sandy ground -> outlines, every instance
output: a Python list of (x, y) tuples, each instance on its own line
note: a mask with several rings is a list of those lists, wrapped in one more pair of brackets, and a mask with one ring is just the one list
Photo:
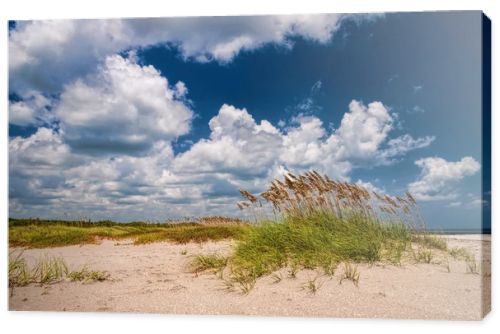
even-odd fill
[(84, 265), (96, 270), (107, 270), (111, 275), (111, 281), (84, 283), (66, 281), (43, 286), (35, 285), (17, 288), (9, 301), (9, 310), (66, 311), (97, 311), (184, 314), (228, 314), (274, 316), (286, 316), (445, 319), (479, 320), (490, 310), (490, 238), (477, 235), (447, 236), (450, 247), (464, 247), (475, 255), (481, 269), (481, 274), (466, 273), (466, 264), (462, 261), (449, 260), (450, 273), (445, 262), (430, 264), (406, 264), (402, 266), (382, 265), (359, 265), (360, 281), (357, 288), (351, 281), (338, 282), (343, 271), (341, 265), (332, 279), (321, 275), (316, 281), (323, 286), (313, 295), (303, 288), (306, 282), (320, 275), (313, 271), (300, 271), (295, 279), (289, 278), (285, 269), (281, 273), (283, 279), (278, 283), (274, 283), (272, 277), (265, 277), (258, 280), (253, 290), (247, 295), (226, 291), (222, 281), (213, 274), (201, 274), (197, 276), (187, 271), (186, 267), (193, 255), (203, 253), (215, 253), (226, 254), (231, 251), (231, 242), (178, 245), (163, 243), (135, 246), (129, 241), (104, 241), (98, 245), (71, 246), (58, 248), (25, 250), (24, 255), (29, 262), (46, 255), (62, 256), (71, 268), (76, 269)]

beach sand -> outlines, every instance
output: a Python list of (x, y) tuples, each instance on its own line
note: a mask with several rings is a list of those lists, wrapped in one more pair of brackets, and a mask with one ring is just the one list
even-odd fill
[(314, 295), (303, 288), (305, 283), (319, 275), (319, 271), (306, 270), (300, 271), (295, 279), (289, 278), (285, 269), (281, 273), (283, 279), (275, 284), (270, 276), (258, 280), (253, 290), (247, 295), (225, 290), (223, 281), (213, 274), (208, 273), (196, 275), (187, 271), (187, 266), (193, 255), (214, 253), (227, 254), (231, 253), (232, 241), (179, 245), (166, 242), (143, 245), (134, 245), (129, 241), (115, 241), (105, 240), (98, 244), (42, 249), (26, 249), (23, 255), (30, 263), (45, 255), (62, 256), (72, 270), (85, 265), (92, 269), (108, 271), (112, 277), (109, 281), (86, 283), (65, 281), (43, 286), (34, 284), (24, 287), (15, 288), (14, 294), (9, 300), (9, 310), (52, 311), (131, 312), (150, 313), (185, 314), (336, 317), (480, 320), (490, 309), (490, 236), (472, 235), (446, 235), (449, 247), (464, 247), (474, 254), (481, 270), (480, 274), (467, 273), (465, 261), (449, 259), (449, 267), (443, 262), (434, 264), (406, 263), (401, 266), (382, 264), (359, 264), (360, 280), (357, 287), (350, 281), (338, 282), (343, 269), (340, 265), (333, 278), (322, 276), (316, 278), (321, 287)]

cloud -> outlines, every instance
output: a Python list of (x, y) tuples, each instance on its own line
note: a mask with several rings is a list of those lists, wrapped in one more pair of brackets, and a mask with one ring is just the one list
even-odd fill
[(285, 111), (293, 115), (298, 114), (294, 117), (298, 117), (306, 115), (313, 115), (324, 108), (316, 103), (316, 95), (320, 92), (322, 85), (322, 81), (318, 79), (311, 87), (308, 94), (305, 97), (301, 98), (299, 102), (292, 106), (285, 107)]
[(388, 83), (389, 84), (395, 80), (399, 79), (399, 74), (395, 74), (391, 75), (387, 81)]
[(118, 55), (107, 57), (104, 64), (98, 71), (84, 80), (80, 79), (65, 86), (54, 114), (60, 122), (60, 126), (65, 140), (73, 149), (96, 153), (145, 152), (157, 141), (170, 141), (188, 132), (193, 115), (192, 110), (182, 100), (188, 89), (180, 81), (174, 86), (170, 86), (168, 80), (164, 77), (152, 66), (141, 66)]
[[(390, 157), (401, 155), (419, 146), (407, 144), (412, 140), (390, 140), (391, 118), (388, 109), (379, 101), (367, 105), (353, 100), (337, 129), (326, 129), (319, 118), (312, 116), (298, 116), (287, 123), (288, 127), (278, 128), (265, 119), (258, 121), (245, 109), (226, 104), (222, 105), (217, 115), (209, 121), (210, 135), (192, 144), (187, 151), (175, 155), (168, 137), (149, 142), (150, 148), (139, 154), (106, 149), (107, 154), (96, 155), (73, 144), (68, 133), (67, 119), (61, 121), (61, 129), (41, 128), (29, 138), (13, 138), (9, 143), (10, 161), (10, 211), (12, 215), (53, 217), (69, 211), (74, 219), (92, 213), (94, 219), (107, 218), (126, 220), (150, 218), (157, 219), (213, 214), (236, 215), (235, 202), (239, 199), (238, 188), (244, 188), (256, 193), (262, 191), (270, 181), (288, 171), (302, 172), (312, 168), (336, 178), (349, 179), (349, 173), (356, 168), (370, 167)], [(83, 143), (97, 136), (86, 117), (93, 118), (97, 128), (104, 121), (107, 131), (117, 131), (112, 137), (124, 139), (118, 130), (130, 127), (129, 120), (115, 120), (113, 103), (107, 102), (100, 107), (109, 110), (104, 114), (86, 115), (73, 131)], [(81, 84), (92, 91), (95, 96), (106, 96), (97, 100), (114, 100), (114, 97), (127, 98), (133, 106), (139, 102), (115, 87), (112, 80), (106, 76), (114, 71), (114, 66), (105, 66), (97, 77)], [(141, 67), (122, 58), (115, 58), (116, 64), (127, 78), (132, 70), (136, 81), (148, 72), (146, 77), (156, 83), (158, 79), (154, 69)], [(162, 92), (170, 90), (171, 96), (176, 94), (165, 81), (159, 80)], [(113, 122), (119, 122), (119, 129), (112, 128)], [(355, 120), (361, 122), (361, 126), (352, 126)], [(125, 92), (130, 92), (135, 90), (132, 84)], [(132, 127), (126, 134), (138, 130)]]
[(404, 134), (404, 135), (391, 139), (387, 143), (387, 148), (383, 150), (379, 153), (379, 160), (384, 164), (389, 164), (394, 162), (393, 157), (404, 156), (408, 152), (416, 149), (423, 148), (428, 146), (435, 140), (435, 136), (426, 136), (415, 139), (409, 134)]
[(413, 93), (416, 94), (420, 92), (423, 88), (423, 86), (421, 85), (414, 85), (413, 88)]
[(468, 196), (471, 198), (469, 198), (462, 202), (463, 201), (455, 201), (448, 204), (447, 207), (454, 208), (458, 207), (469, 210), (473, 210), (488, 206), (489, 202), (480, 198), (476, 196)]
[(282, 136), (283, 144), (283, 151), (280, 157), (283, 162), (291, 166), (297, 166), (307, 167), (316, 163), (320, 158), (323, 151), (323, 140), (327, 133), (323, 126), (323, 122), (319, 118), (312, 116), (298, 116), (293, 121), (293, 126), (288, 128), (286, 134)]
[[(130, 214), (141, 215), (142, 210), (152, 209), (156, 216), (181, 214), (171, 210), (161, 211), (170, 201), (189, 200), (191, 195), (201, 197), (201, 190), (196, 189), (194, 193), (175, 186), (176, 178), (167, 173), (173, 156), (171, 141), (188, 132), (193, 114), (186, 101), (187, 88), (184, 83), (178, 82), (172, 86), (153, 66), (141, 66), (128, 59), (115, 55), (106, 58), (104, 65), (91, 75), (66, 85), (59, 101), (47, 101), (39, 94), (25, 95), (26, 100), (13, 105), (17, 107), (27, 105), (32, 111), (22, 124), (41, 124), (47, 113), (55, 123), (54, 128), (39, 127), (36, 133), (28, 137), (15, 137), (9, 141), (9, 194), (11, 211), (19, 215), (52, 217), (63, 212), (87, 214), (93, 211), (99, 218), (111, 217), (122, 219)], [(44, 107), (48, 113), (40, 112)], [(148, 215), (142, 212), (142, 218)]]
[(244, 109), (240, 109), (224, 104), (220, 109), (218, 115), (210, 120), (209, 125), (211, 132), (209, 139), (203, 139), (196, 143), (187, 151), (179, 155), (174, 162), (174, 170), (191, 173), (233, 173), (242, 177), (265, 176), (270, 168), (276, 161), (282, 145), (282, 139), (279, 130), (265, 120), (257, 124), (251, 115)]
[(84, 163), (64, 171), (67, 186), (72, 190), (73, 198), (93, 196), (102, 200), (106, 200), (112, 204), (114, 200), (127, 198), (144, 203), (149, 201), (153, 201), (158, 194), (166, 194), (167, 189), (162, 187), (164, 183), (163, 179), (165, 178), (164, 171), (168, 170), (169, 164), (173, 156), (173, 152), (171, 146), (165, 143), (161, 143), (156, 145), (148, 156), (138, 157), (123, 155), (109, 158), (107, 157), (88, 159)]
[(314, 84), (311, 88), (311, 93), (315, 93), (319, 91), (321, 89), (322, 85), (322, 81), (320, 80), (319, 80), (314, 83)]
[(353, 168), (381, 164), (388, 164), (390, 159), (403, 155), (412, 150), (429, 145), (434, 138), (428, 137), (413, 139), (409, 134), (387, 141), (389, 133), (392, 128), (392, 117), (385, 106), (379, 102), (374, 102), (367, 105), (355, 100), (349, 104), (349, 111), (344, 114), (338, 129), (326, 130), (318, 117), (300, 115), (293, 118), (288, 127), (276, 127), (264, 119), (258, 124), (247, 110), (228, 105), (223, 105), (216, 116), (209, 121), (211, 132), (209, 139), (203, 139), (196, 143), (187, 151), (176, 157), (173, 164), (175, 170), (193, 173), (232, 173), (241, 177), (263, 177), (276, 171), (280, 166), (289, 170), (302, 171), (314, 168), (333, 177), (345, 178)]
[(420, 113), (424, 113), (427, 111), (421, 107), (417, 105), (414, 106), (414, 107), (408, 110), (407, 109), (407, 113), (412, 114)]
[[(40, 128), (35, 134), (26, 138), (17, 137), (9, 143), (10, 164), (9, 177), (9, 204), (11, 214), (26, 216), (62, 217), (63, 213), (71, 213), (70, 218), (81, 218), (90, 214), (94, 219), (107, 219), (111, 218), (125, 220), (151, 218), (183, 217), (188, 212), (196, 213), (190, 203), (196, 198), (201, 199), (203, 188), (199, 189), (188, 182), (184, 184), (178, 176), (172, 175), (169, 171), (173, 153), (171, 146), (164, 142), (156, 143), (147, 156), (138, 157), (123, 155), (112, 157), (93, 157), (72, 152), (70, 147), (63, 142), (63, 137), (52, 129)], [(180, 203), (185, 205), (172, 206), (172, 203)]]
[(38, 126), (50, 124), (53, 118), (51, 111), (53, 101), (47, 98), (38, 92), (36, 91), (28, 91), (22, 96), (22, 100), (14, 102), (9, 102), (9, 123), (21, 126)]
[(23, 101), (18, 102), (9, 103), (9, 123), (21, 126), (25, 126), (33, 124), (36, 120), (35, 111), (29, 104)]
[(473, 157), (464, 157), (459, 161), (451, 162), (439, 157), (428, 157), (416, 161), (415, 164), (422, 169), (420, 177), (417, 181), (413, 182), (408, 185), (408, 189), (419, 201), (428, 201), (453, 199), (457, 197), (455, 185), (466, 176), (470, 176), (479, 171), (480, 165)]
[(374, 192), (378, 194), (386, 194), (386, 191), (374, 185), (370, 182), (365, 182), (359, 179), (354, 183), (368, 190), (369, 191)]
[(66, 169), (80, 162), (77, 157), (72, 156), (69, 146), (64, 143), (61, 135), (52, 129), (44, 128), (39, 128), (34, 134), (27, 138), (17, 137), (9, 141), (9, 198), (13, 205), (27, 205), (46, 204), (49, 200), (65, 196), (60, 190), (64, 187), (65, 180), (61, 173)]
[(477, 198), (472, 200), (466, 205), (466, 208), (471, 209), (475, 209), (483, 207), (488, 205), (488, 201)]
[[(27, 138), (17, 137), (13, 138), (9, 143), (9, 150), (10, 166), (19, 167), (19, 170), (29, 169), (35, 171), (41, 168), (51, 168), (55, 165), (59, 165), (70, 159), (71, 152), (69, 146), (63, 143), (63, 139), (61, 134), (52, 129), (41, 127), (34, 134)], [(14, 167), (12, 173), (17, 171)]]
[(125, 51), (161, 44), (177, 48), (184, 59), (201, 62), (216, 61), (220, 63), (229, 63), (241, 52), (255, 50), (267, 44), (273, 44), (286, 48), (293, 48), (293, 37), (300, 37), (318, 43), (328, 43), (344, 21), (352, 19), (357, 22), (371, 17), (367, 15), (357, 14), (348, 15), (327, 14), (293, 15), (271, 16), (161, 18), (152, 18), (97, 20), (67, 20), (19, 21), (14, 29), (9, 31), (9, 58), (10, 88), (18, 93), (34, 89), (45, 93), (59, 92), (65, 84), (90, 72), (108, 56)]
[(359, 101), (353, 100), (349, 105), (349, 113), (344, 114), (340, 126), (336, 131), (335, 136), (331, 137), (331, 142), (338, 145), (340, 149), (339, 155), (347, 159), (352, 158), (366, 159), (372, 157), (378, 150), (382, 142), (384, 142), (393, 127), (393, 118), (386, 107), (380, 101), (373, 102), (366, 106)]
[(108, 56), (128, 47), (130, 40), (125, 34), (125, 26), (121, 20), (44, 20), (42, 21), (20, 21), (16, 23), (16, 28), (9, 31), (9, 82), (11, 90), (21, 94), (28, 90), (37, 90), (43, 93), (50, 93), (59, 92), (64, 84), (85, 75), (94, 69), (98, 63)]

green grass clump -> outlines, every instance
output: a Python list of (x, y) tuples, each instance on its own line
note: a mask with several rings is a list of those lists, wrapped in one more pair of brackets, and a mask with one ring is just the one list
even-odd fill
[(345, 280), (349, 280), (353, 282), (355, 286), (358, 286), (360, 278), (360, 274), (357, 268), (357, 266), (355, 266), (348, 262), (344, 262), (344, 270), (339, 282), (340, 284)]
[(333, 260), (328, 263), (329, 262), (325, 262), (322, 266), (323, 271), (326, 276), (334, 276), (336, 270), (338, 266), (338, 264), (337, 262)]
[(317, 279), (320, 277), (316, 276), (315, 278), (311, 279), (310, 279), (303, 285), (303, 289), (308, 291), (311, 294), (316, 294), (316, 293), (322, 286), (324, 282), (325, 281), (321, 282)]
[(43, 284), (47, 284), (56, 282), (62, 280), (68, 273), (68, 268), (65, 262), (62, 258), (58, 257), (46, 257), (39, 259), (31, 271), (32, 273), (33, 282)]
[(32, 282), (32, 277), (31, 272), (27, 264), (25, 259), (22, 257), (22, 253), (20, 253), (15, 257), (12, 252), (10, 255), (9, 253), (8, 273), (9, 289), (10, 287), (12, 296), (14, 287), (19, 286), (23, 286), (27, 285)]
[(209, 270), (214, 272), (218, 272), (222, 270), (226, 267), (228, 259), (224, 256), (217, 254), (205, 255), (199, 254), (201, 255), (196, 255), (193, 259), (190, 264), (190, 272), (198, 273)]
[(416, 262), (421, 263), (425, 263), (430, 264), (433, 258), (433, 255), (432, 250), (425, 248), (418, 248), (417, 250), (413, 252), (414, 258)]
[(227, 278), (222, 277), (226, 290), (230, 291), (234, 291), (239, 290), (243, 294), (248, 294), (253, 288), (255, 286), (257, 277), (250, 272), (248, 272), (239, 268), (232, 268), (230, 276)]
[(59, 257), (41, 257), (33, 266), (29, 266), (26, 260), (22, 256), (22, 251), (15, 256), (13, 253), (9, 254), (9, 264), (8, 268), (9, 272), (8, 274), (10, 293), (12, 297), (15, 287), (25, 286), (32, 283), (47, 284), (58, 282), (64, 279), (68, 273), (68, 268), (64, 260)]
[(67, 274), (67, 277), (72, 281), (82, 281), (86, 282), (91, 281), (103, 281), (109, 279), (110, 275), (105, 271), (101, 271), (91, 270), (87, 267), (86, 266), (78, 270), (72, 271)]
[(333, 274), (337, 264), (342, 261), (369, 262), (384, 260), (392, 261), (395, 253), (401, 252), (407, 248), (411, 239), (410, 230), (401, 225), (386, 225), (362, 216), (354, 215), (350, 217), (339, 218), (327, 213), (319, 212), (306, 217), (289, 217), (277, 222), (263, 222), (247, 232), (238, 243), (231, 263), (233, 267), (257, 277), (265, 275), (284, 267), (292, 267), (312, 269), (317, 268), (323, 268), (328, 274)]
[(42, 285), (55, 283), (67, 279), (74, 281), (102, 281), (109, 278), (109, 273), (102, 271), (95, 271), (85, 267), (79, 270), (74, 271), (70, 271), (66, 263), (63, 258), (46, 256), (40, 258), (34, 265), (30, 266), (20, 252), (17, 255), (9, 254), (9, 262), (8, 271), (9, 287), (13, 296), (14, 288), (36, 283)]

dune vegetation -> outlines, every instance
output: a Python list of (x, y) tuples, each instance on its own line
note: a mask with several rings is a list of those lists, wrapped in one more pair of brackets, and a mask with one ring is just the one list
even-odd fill
[[(95, 243), (102, 239), (132, 239), (135, 245), (165, 241), (179, 243), (217, 241), (228, 239), (237, 241), (230, 256), (214, 254), (201, 254), (193, 258), (188, 268), (196, 274), (206, 271), (217, 273), (228, 289), (239, 289), (244, 292), (249, 292), (259, 277), (272, 274), (287, 267), (292, 278), (301, 269), (319, 270), (332, 278), (340, 264), (344, 272), (342, 277), (358, 284), (360, 277), (356, 263), (384, 262), (399, 265), (406, 259), (420, 263), (431, 263), (436, 252), (449, 252), (453, 256), (463, 256), (458, 250), (449, 250), (444, 239), (426, 232), (425, 225), (414, 197), (408, 192), (401, 196), (391, 196), (371, 191), (358, 184), (331, 180), (328, 176), (313, 171), (297, 176), (291, 173), (286, 174), (283, 180), (275, 179), (268, 189), (259, 195), (255, 195), (245, 190), (240, 191), (245, 200), (237, 203), (237, 207), (255, 218), (253, 223), (236, 218), (216, 217), (207, 217), (179, 222), (156, 223), (134, 222), (130, 223), (77, 221), (52, 221), (33, 219), (9, 219), (9, 243), (11, 247), (39, 248), (91, 243)], [(471, 272), (476, 271), (471, 263)], [(311, 282), (312, 291), (316, 284)], [(82, 276), (74, 273), (74, 277)]]
[(35, 283), (41, 285), (55, 283), (63, 280), (88, 282), (93, 281), (103, 281), (109, 279), (109, 274), (104, 271), (100, 271), (92, 270), (86, 266), (76, 270), (71, 270), (62, 257), (50, 257), (46, 256), (38, 259), (34, 264), (30, 265), (22, 255), (22, 251), (15, 254), (12, 251), (9, 255), (8, 278), (11, 297), (15, 287), (24, 286)]
[[(226, 259), (227, 267), (225, 281), (230, 288), (238, 287), (244, 292), (248, 292), (259, 277), (270, 274), (286, 267), (292, 274), (301, 269), (321, 269), (325, 275), (333, 276), (339, 264), (343, 263), (344, 279), (352, 280), (356, 285), (359, 280), (359, 273), (353, 263), (365, 262), (372, 263), (381, 261), (399, 265), (404, 258), (410, 258), (414, 261), (430, 263), (432, 259), (432, 249), (446, 251), (447, 247), (445, 240), (427, 233), (415, 199), (410, 193), (395, 197), (376, 193), (356, 184), (335, 181), (316, 172), (309, 172), (298, 176), (288, 173), (283, 180), (274, 180), (269, 188), (257, 197), (244, 189), (240, 192), (246, 200), (237, 204), (241, 210), (251, 210), (257, 222), (241, 236), (237, 243), (233, 254)], [(221, 261), (214, 261), (219, 272)]]
[(247, 226), (246, 222), (236, 218), (216, 217), (206, 217), (190, 221), (159, 223), (149, 223), (141, 222), (121, 223), (109, 221), (90, 222), (86, 221), (72, 221), (25, 219), (9, 219), (9, 246), (14, 247), (39, 248), (63, 246), (90, 243), (95, 243), (102, 239), (118, 240), (123, 239), (132, 239), (135, 244), (140, 244), (163, 241), (169, 241), (179, 243), (214, 241), (237, 238), (243, 233)]

